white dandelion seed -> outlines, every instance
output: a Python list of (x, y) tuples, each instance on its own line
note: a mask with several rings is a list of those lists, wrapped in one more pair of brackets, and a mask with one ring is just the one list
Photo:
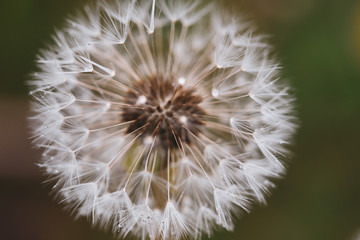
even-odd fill
[(271, 46), (267, 45), (265, 36), (256, 34), (251, 22), (230, 17), (217, 6), (199, 1), (171, 0), (145, 1), (125, 0), (86, 6), (82, 12), (68, 20), (67, 26), (55, 34), (53, 44), (41, 52), (37, 60), (39, 69), (31, 82), (34, 114), (31, 118), (35, 144), (43, 150), (43, 159), (40, 165), (55, 183), (54, 190), (63, 203), (78, 217), (86, 216), (95, 224), (105, 229), (111, 229), (119, 238), (131, 234), (142, 239), (180, 239), (185, 237), (201, 239), (203, 233), (209, 237), (215, 228), (220, 227), (230, 230), (234, 227), (232, 215), (248, 211), (254, 202), (264, 203), (274, 185), (271, 181), (284, 173), (284, 160), (287, 153), (286, 147), (295, 129), (291, 98), (288, 88), (279, 79), (279, 66), (271, 55)]

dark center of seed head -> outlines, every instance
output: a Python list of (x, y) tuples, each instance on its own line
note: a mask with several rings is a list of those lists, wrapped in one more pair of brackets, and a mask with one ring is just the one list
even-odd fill
[(126, 93), (125, 100), (126, 107), (122, 107), (122, 122), (130, 122), (126, 131), (127, 135), (132, 133), (136, 136), (139, 135), (139, 139), (145, 144), (154, 144), (154, 148), (175, 149), (180, 147), (184, 144), (190, 144), (194, 136), (198, 135), (204, 122), (202, 120), (202, 116), (206, 113), (199, 105), (203, 99), (195, 93), (194, 89), (186, 89), (180, 85), (176, 85), (172, 79), (167, 79), (158, 76), (154, 76), (144, 80), (139, 81), (133, 84), (132, 88)]

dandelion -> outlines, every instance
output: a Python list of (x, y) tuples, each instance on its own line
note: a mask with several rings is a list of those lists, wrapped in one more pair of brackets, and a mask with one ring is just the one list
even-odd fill
[(66, 27), (56, 33), (48, 49), (42, 50), (37, 59), (39, 71), (34, 74), (31, 82), (34, 114), (32, 118), (34, 143), (44, 151), (40, 165), (55, 184), (54, 189), (59, 199), (77, 217), (87, 216), (96, 226), (113, 231), (120, 238), (130, 234), (142, 239), (162, 239), (201, 238), (203, 234), (211, 236), (213, 229), (221, 227), (231, 231), (234, 226), (232, 216), (249, 211), (253, 202), (265, 203), (266, 197), (274, 186), (272, 181), (285, 173), (284, 160), (287, 153), (286, 147), (295, 129), (294, 118), (292, 114), (292, 97), (288, 95), (289, 88), (279, 80), (279, 65), (271, 56), (271, 47), (266, 42), (266, 37), (258, 34), (252, 23), (243, 19), (230, 17), (217, 6), (199, 1), (154, 1), (125, 1), (101, 2), (86, 7), (74, 17), (68, 19)]

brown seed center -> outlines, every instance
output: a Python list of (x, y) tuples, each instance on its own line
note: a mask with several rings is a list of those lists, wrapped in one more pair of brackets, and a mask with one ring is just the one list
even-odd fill
[(122, 121), (126, 122), (131, 121), (127, 129), (126, 133), (133, 133), (136, 135), (140, 134), (139, 137), (144, 144), (154, 144), (155, 147), (160, 147), (166, 149), (180, 148), (182, 144), (190, 144), (194, 136), (198, 135), (203, 124), (202, 117), (205, 113), (199, 105), (203, 99), (198, 95), (196, 95), (194, 89), (186, 89), (180, 85), (175, 85), (173, 79), (166, 79), (159, 76), (155, 76), (136, 82), (132, 87), (133, 90), (129, 90), (125, 97), (125, 102), (127, 106), (122, 108)]

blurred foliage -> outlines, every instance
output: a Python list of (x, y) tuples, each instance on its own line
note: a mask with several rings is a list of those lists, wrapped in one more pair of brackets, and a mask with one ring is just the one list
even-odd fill
[(63, 23), (64, 18), (70, 13), (75, 12), (73, 10), (82, 6), (80, 5), (90, 1), (82, 0), (26, 0), (6, 1), (2, 0), (0, 4), (0, 19), (1, 35), (0, 42), (2, 50), (0, 61), (0, 78), (2, 82), (2, 86), (0, 89), (0, 94), (25, 94), (27, 90), (24, 80), (29, 79), (29, 75), (35, 68), (34, 60), (39, 48), (44, 47), (46, 42), (50, 41), (51, 35), (54, 31), (54, 27), (60, 28)]
[[(261, 28), (272, 35), (271, 41), (275, 45), (284, 68), (283, 74), (291, 83), (297, 98), (297, 107), (301, 127), (296, 137), (293, 149), (294, 154), (286, 178), (278, 182), (278, 186), (266, 207), (256, 206), (252, 214), (243, 216), (238, 222), (235, 233), (223, 232), (217, 233), (213, 239), (278, 240), (337, 240), (350, 239), (355, 232), (360, 230), (360, 158), (358, 154), (360, 126), (360, 1), (353, 0), (224, 0), (225, 4), (229, 6), (236, 12), (250, 12)], [(25, 96), (27, 91), (24, 82), (34, 68), (33, 61), (39, 48), (50, 39), (54, 26), (60, 28), (65, 17), (88, 0), (28, 0), (4, 1), (0, 3), (1, 54), (0, 59), (0, 77), (1, 81), (0, 96)], [(47, 232), (48, 239), (111, 239), (110, 234), (104, 235), (94, 230), (82, 221), (75, 223), (61, 211), (59, 207), (46, 196), (47, 189), (39, 189), (38, 180), (32, 185), (21, 182), (9, 183), (0, 179), (1, 186), (11, 205), (12, 194), (18, 201), (16, 206), (25, 206), (24, 202), (36, 204), (38, 199), (41, 203), (38, 209), (42, 211), (39, 215), (30, 211), (30, 215), (39, 216), (35, 223), (30, 219), (24, 226), (34, 226), (30, 224), (44, 224), (45, 229), (38, 230)], [(15, 239), (40, 239), (26, 237), (27, 229), (20, 227), (20, 231), (24, 231), (24, 236)], [(34, 190), (21, 191), (28, 187)], [(46, 215), (47, 209), (53, 216)], [(63, 235), (67, 228), (70, 233)]]

